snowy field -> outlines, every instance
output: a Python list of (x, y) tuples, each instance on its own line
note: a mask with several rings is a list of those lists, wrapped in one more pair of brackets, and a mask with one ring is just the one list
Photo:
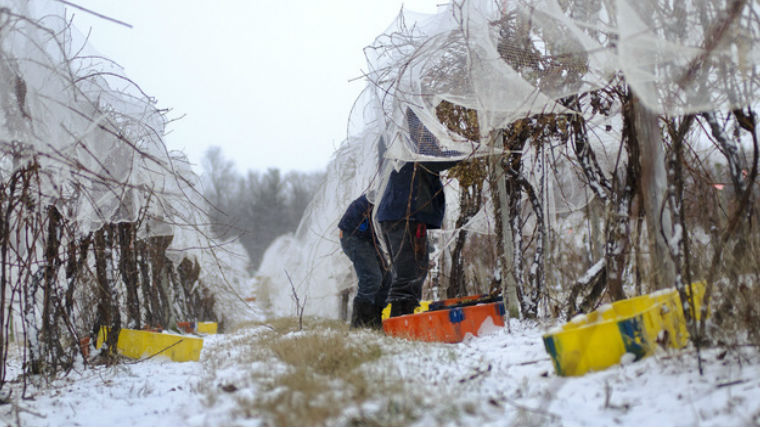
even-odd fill
[[(401, 425), (446, 426), (563, 425), (581, 426), (596, 425), (677, 426), (760, 425), (760, 361), (756, 347), (728, 351), (712, 349), (703, 351), (704, 375), (699, 375), (694, 350), (663, 352), (644, 360), (577, 378), (557, 377), (540, 338), (546, 328), (532, 323), (512, 321), (511, 333), (501, 328), (459, 344), (437, 344), (409, 342), (366, 331), (352, 331), (334, 322), (311, 326), (307, 322), (303, 331), (282, 334), (268, 325), (253, 325), (228, 334), (206, 337), (200, 362), (178, 363), (155, 359), (106, 367), (79, 368), (46, 386), (28, 388), (27, 399), (20, 399), (22, 385), (10, 383), (12, 403), (0, 406), (3, 423), (11, 425), (74, 426), (299, 425)], [(335, 353), (337, 360), (310, 366), (327, 354), (316, 347), (320, 337), (348, 350), (349, 354)], [(317, 376), (357, 353), (361, 358), (354, 366), (335, 376)], [(300, 367), (293, 354), (313, 345), (317, 354), (305, 354)], [(320, 381), (310, 391), (302, 383)], [(366, 383), (350, 383), (360, 376)], [(309, 424), (296, 416), (313, 418)], [(308, 368), (298, 378), (299, 367)]]

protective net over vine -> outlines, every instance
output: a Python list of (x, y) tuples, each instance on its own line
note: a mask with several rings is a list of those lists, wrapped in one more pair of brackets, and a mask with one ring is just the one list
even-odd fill
[[(3, 25), (1, 29), (3, 60), (0, 64), (1, 93), (5, 124), (0, 131), (3, 144), (2, 175), (7, 176), (36, 156), (42, 171), (52, 171), (42, 177), (41, 196), (62, 205), (69, 216), (76, 218), (83, 234), (98, 229), (105, 221), (135, 221), (150, 194), (174, 195), (177, 199), (185, 199), (181, 192), (184, 162), (168, 152), (162, 141), (166, 120), (153, 99), (142, 93), (137, 85), (131, 82), (115, 64), (99, 56), (87, 45), (84, 37), (67, 23), (63, 5), (55, 2), (10, 1), (2, 11)], [(164, 215), (156, 210), (156, 217)]]
[(106, 354), (113, 357), (119, 328), (175, 328), (178, 321), (212, 320), (234, 322), (259, 316), (258, 312), (244, 301), (246, 259), (240, 246), (217, 247), (206, 224), (205, 202), (197, 188), (199, 181), (183, 154), (169, 151), (163, 141), (166, 123), (165, 111), (113, 62), (100, 56), (72, 24), (69, 12), (62, 2), (35, 0), (0, 0), (0, 209), (3, 213), (0, 227), (0, 390), (5, 384), (7, 346), (14, 339), (25, 346), (25, 374), (51, 374), (70, 369), (74, 361), (88, 349), (74, 344), (96, 335), (101, 327), (111, 328)]
[[(757, 2), (741, 0), (697, 0), (675, 1), (651, 0), (475, 0), (450, 2), (431, 15), (402, 10), (392, 25), (365, 48), (367, 87), (357, 101), (349, 121), (349, 136), (329, 166), (327, 183), (306, 214), (293, 241), (271, 248), (260, 272), (276, 284), (286, 284), (278, 260), (286, 256), (293, 281), (328, 303), (306, 308), (322, 313), (336, 314), (340, 291), (351, 286), (349, 263), (341, 255), (335, 227), (346, 205), (364, 190), (381, 196), (389, 174), (405, 162), (488, 159), (524, 150), (523, 176), (541, 191), (548, 223), (578, 211), (600, 194), (587, 186), (570, 146), (505, 147), (505, 131), (518, 134), (524, 123), (543, 127), (546, 139), (572, 135), (572, 116), (584, 114), (583, 108), (595, 113), (583, 126), (588, 128), (589, 145), (596, 148), (598, 169), (611, 176), (628, 155), (605, 149), (622, 138), (621, 105), (600, 94), (599, 90), (622, 82), (634, 98), (650, 113), (668, 116), (740, 108), (757, 101), (760, 27)], [(493, 201), (489, 200), (461, 229), (493, 234)], [(450, 185), (446, 187), (448, 218), (458, 213), (457, 189)], [(420, 124), (430, 136), (424, 144), (412, 137)], [(291, 310), (292, 302), (282, 299), (283, 312)], [(547, 178), (546, 169), (550, 162), (555, 171)], [(358, 164), (354, 153), (361, 153), (364, 159)], [(589, 94), (583, 106), (577, 99)], [(449, 227), (448, 237), (457, 231)], [(297, 267), (305, 261), (307, 269)]]

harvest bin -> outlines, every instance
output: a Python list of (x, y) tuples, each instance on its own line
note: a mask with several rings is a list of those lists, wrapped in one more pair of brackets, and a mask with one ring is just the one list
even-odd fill
[[(631, 360), (636, 361), (653, 354), (658, 347), (682, 348), (688, 344), (688, 334), (680, 298), (675, 288), (657, 292), (614, 302), (588, 314), (575, 317), (569, 322), (546, 333), (543, 337), (545, 348), (552, 359), (557, 374), (561, 376), (579, 376), (591, 371), (601, 370), (621, 362), (625, 355), (629, 355)], [(695, 297), (694, 301), (698, 319), (705, 286), (702, 282), (692, 284)]]
[(383, 319), (383, 329), (387, 335), (421, 341), (454, 343), (461, 342), (468, 334), (475, 336), (482, 334), (481, 329), (496, 326), (504, 326), (504, 306), (499, 296), (468, 296), (462, 298), (426, 303), (431, 310), (418, 312), (412, 314)]
[(177, 327), (181, 329), (186, 333), (205, 334), (217, 334), (218, 326), (216, 322), (204, 322), (187, 321), (183, 322), (177, 322)]
[[(118, 352), (126, 357), (137, 359), (159, 355), (167, 357), (173, 361), (179, 362), (192, 361), (198, 361), (203, 345), (203, 338), (166, 333), (160, 333), (142, 330), (137, 330), (122, 328), (119, 334), (117, 346)], [(101, 327), (97, 339), (96, 350), (102, 346), (109, 328)]]

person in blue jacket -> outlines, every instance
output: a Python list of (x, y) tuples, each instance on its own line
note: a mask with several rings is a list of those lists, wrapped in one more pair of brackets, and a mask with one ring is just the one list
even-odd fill
[[(427, 162), (407, 162), (397, 171), (392, 171), (376, 213), (391, 259), (392, 280), (386, 301), (391, 304), (391, 317), (412, 313), (421, 298), (423, 284), (428, 272), (428, 259), (427, 230), (441, 228), (445, 210), (445, 198), (439, 173), (454, 166), (458, 161)], [(442, 151), (435, 136), (423, 125), (411, 109), (407, 109), (406, 116), (411, 140), (416, 146), (419, 154), (429, 154), (444, 157), (459, 154), (458, 152)]]
[(372, 222), (372, 211), (374, 207), (365, 193), (351, 203), (345, 212), (339, 223), (341, 248), (352, 262), (358, 278), (358, 290), (353, 302), (353, 307), (351, 319), (351, 328), (366, 327), (378, 329), (382, 327), (381, 313), (384, 306), (389, 284), (390, 276), (385, 267), (386, 263), (379, 250), (379, 246)]

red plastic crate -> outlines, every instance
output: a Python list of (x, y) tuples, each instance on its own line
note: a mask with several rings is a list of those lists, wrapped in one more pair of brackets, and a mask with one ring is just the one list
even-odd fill
[(495, 326), (504, 326), (504, 307), (501, 301), (481, 304), (437, 310), (389, 318), (383, 321), (383, 329), (387, 335), (421, 341), (454, 343), (461, 342), (468, 333), (476, 337), (482, 325), (488, 318)]

